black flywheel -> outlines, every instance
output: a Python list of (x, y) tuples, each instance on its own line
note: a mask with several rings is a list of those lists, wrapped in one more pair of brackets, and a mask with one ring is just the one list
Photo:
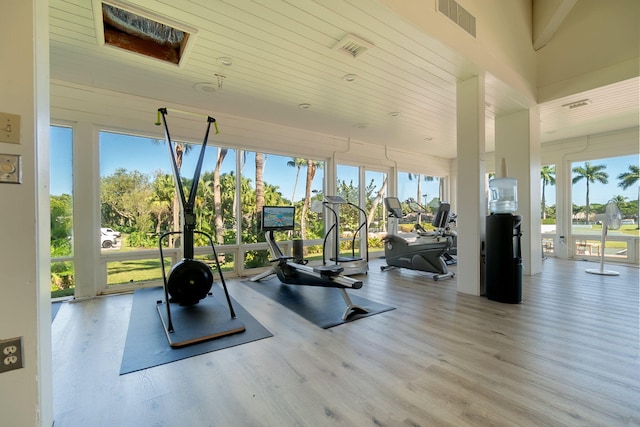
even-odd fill
[(184, 259), (172, 266), (167, 283), (167, 288), (171, 298), (170, 302), (178, 303), (182, 306), (187, 306), (196, 304), (202, 299), (206, 297), (211, 289), (214, 280), (212, 271), (209, 266), (200, 261), (192, 259)]

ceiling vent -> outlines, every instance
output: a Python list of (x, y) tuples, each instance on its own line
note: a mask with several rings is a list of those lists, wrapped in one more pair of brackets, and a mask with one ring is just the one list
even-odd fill
[(568, 103), (562, 105), (562, 107), (567, 107), (565, 108), (572, 109), (577, 108), (589, 105), (592, 103), (589, 99), (583, 99), (581, 100), (575, 101)]
[(350, 56), (351, 57), (355, 58), (359, 56), (366, 51), (374, 46), (374, 45), (356, 36), (351, 34), (347, 34), (344, 38), (337, 43), (332, 49), (333, 50), (339, 51)]
[(468, 33), (474, 37), (476, 37), (476, 18), (454, 0), (438, 0), (438, 11), (445, 15)]

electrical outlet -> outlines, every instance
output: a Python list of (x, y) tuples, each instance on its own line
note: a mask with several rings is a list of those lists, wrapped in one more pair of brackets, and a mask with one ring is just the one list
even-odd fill
[(12, 370), (23, 368), (23, 360), (22, 337), (12, 338), (13, 339), (0, 340), (0, 373), (6, 372)]

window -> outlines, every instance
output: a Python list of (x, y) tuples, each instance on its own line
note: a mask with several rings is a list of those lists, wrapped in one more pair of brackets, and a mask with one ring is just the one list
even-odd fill
[(540, 172), (541, 186), (541, 224), (542, 244), (543, 256), (550, 255), (555, 253), (556, 217), (556, 193), (555, 189), (556, 179), (556, 169), (555, 165), (543, 165)]
[[(340, 252), (350, 256), (359, 253), (361, 257), (365, 259), (365, 251), (382, 251), (381, 237), (385, 234), (386, 224), (383, 199), (387, 196), (387, 174), (383, 172), (370, 170), (364, 170), (364, 185), (360, 184), (362, 168), (356, 166), (344, 165), (337, 165), (337, 195), (359, 207), (362, 211), (352, 206), (342, 206), (340, 210), (340, 231), (342, 239)], [(367, 242), (368, 248), (364, 247), (363, 234), (368, 230)]]
[[(108, 132), (100, 132), (101, 239), (100, 244), (104, 252), (118, 251), (124, 253), (139, 250), (156, 250), (160, 237), (166, 232), (181, 232), (181, 203), (175, 190), (175, 182), (165, 141), (142, 137)], [(237, 227), (235, 208), (237, 202), (236, 187), (236, 150), (207, 145), (198, 184), (194, 211), (196, 215), (196, 229), (210, 235), (216, 245), (235, 244)], [(161, 278), (160, 259), (142, 259), (129, 255), (125, 261), (108, 263), (108, 284), (144, 282)], [(188, 199), (200, 151), (202, 145), (174, 141), (177, 163), (179, 167), (183, 190)], [(218, 250), (218, 259), (224, 259), (223, 270), (233, 269), (235, 255)], [(163, 245), (170, 248), (179, 246), (180, 235), (166, 235), (162, 240)], [(197, 233), (194, 237), (194, 247), (210, 247), (210, 240), (205, 236)], [(212, 251), (204, 248), (199, 253), (206, 258), (213, 258)]]
[[(279, 206), (283, 205), (296, 207), (296, 226), (290, 237), (299, 237), (306, 241), (320, 239), (324, 237), (324, 225), (319, 214), (312, 208), (323, 198), (324, 173), (325, 163), (319, 160), (298, 158), (255, 152), (242, 152), (241, 168), (242, 243), (264, 242), (265, 238), (260, 229), (259, 215), (264, 205)], [(249, 251), (245, 256), (245, 267), (252, 268), (268, 265), (268, 251)]]
[(441, 200), (441, 190), (442, 178), (409, 172), (400, 171), (397, 178), (398, 182), (398, 198), (400, 199), (413, 222), (417, 222), (427, 229), (431, 227), (430, 225), (434, 215), (438, 208)]
[[(579, 256), (599, 256), (602, 250), (606, 256), (627, 258), (627, 248), (631, 239), (638, 236), (638, 156), (632, 155), (612, 158), (605, 158), (586, 161), (575, 162), (571, 164), (572, 182), (572, 233), (576, 247), (574, 253)], [(623, 223), (618, 230), (608, 229), (606, 247), (600, 249), (603, 215), (606, 205), (609, 200), (615, 200), (622, 213)]]
[(71, 128), (51, 125), (50, 130), (50, 208), (51, 238), (50, 245), (52, 262), (51, 267), (51, 294), (53, 298), (73, 295), (75, 286), (74, 277), (73, 248), (73, 183), (72, 146), (73, 132)]

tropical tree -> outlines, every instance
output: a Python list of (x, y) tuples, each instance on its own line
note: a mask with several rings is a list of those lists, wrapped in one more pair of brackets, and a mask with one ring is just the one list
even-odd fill
[[(191, 151), (193, 146), (182, 142), (172, 141), (174, 146), (174, 150), (173, 154), (175, 158), (177, 171), (180, 172), (183, 162), (184, 155), (185, 155)], [(172, 223), (173, 231), (179, 231), (180, 217), (180, 203), (178, 189), (176, 186), (175, 188), (172, 206), (173, 219)], [(154, 144), (162, 144), (166, 142), (168, 145), (168, 142), (159, 140), (154, 140)], [(172, 236), (168, 236), (171, 243), (174, 240)], [(181, 185), (183, 183), (176, 183), (177, 185)]]
[(587, 161), (583, 166), (575, 166), (572, 170), (575, 175), (572, 180), (572, 185), (584, 179), (586, 183), (586, 203), (585, 207), (586, 217), (586, 222), (589, 223), (590, 209), (590, 201), (589, 199), (590, 183), (599, 182), (603, 184), (608, 184), (608, 174), (603, 171), (607, 167), (604, 165), (591, 165), (591, 163)]
[(63, 256), (71, 254), (71, 246), (70, 239), (72, 232), (72, 197), (68, 194), (52, 195), (50, 198), (50, 217), (51, 231), (50, 238), (51, 256)]
[(422, 199), (423, 201), (423, 196), (421, 188), (421, 183), (424, 179), (425, 182), (431, 182), (435, 180), (436, 178), (432, 176), (427, 176), (425, 175), (408, 173), (408, 177), (410, 181), (414, 179), (414, 177), (417, 181), (417, 185), (416, 200), (417, 200), (419, 204)]
[[(617, 178), (620, 180), (618, 186), (624, 189), (626, 189), (637, 183), (639, 180), (639, 165), (629, 165), (628, 167), (629, 171), (619, 174)], [(638, 188), (638, 204), (640, 207), (640, 185)], [(637, 209), (633, 216), (637, 219), (638, 217), (638, 212)]]
[(224, 244), (224, 229), (222, 209), (222, 202), (221, 195), (222, 197), (220, 178), (220, 172), (222, 164), (228, 152), (228, 148), (218, 148), (218, 154), (214, 171), (213, 188), (214, 218), (214, 226), (216, 238), (216, 242), (219, 244)]
[(378, 206), (380, 202), (386, 193), (387, 185), (387, 178), (386, 174), (384, 180), (380, 188), (371, 202), (371, 205), (368, 213), (367, 214), (367, 228), (370, 228), (371, 224), (373, 220)]
[[(175, 194), (175, 183), (173, 177), (160, 171), (155, 171), (155, 178), (152, 184), (152, 206), (151, 213), (156, 217), (156, 225), (155, 229), (156, 233), (160, 233), (164, 229), (172, 229), (171, 216), (172, 218), (172, 205)], [(166, 228), (162, 226), (166, 224)]]
[(542, 166), (540, 173), (541, 178), (542, 182), (542, 192), (541, 203), (542, 219), (546, 219), (546, 206), (545, 189), (547, 185), (555, 185), (556, 182), (555, 175), (556, 174), (555, 165), (549, 166)]
[(301, 237), (304, 241), (307, 238), (306, 221), (307, 214), (309, 210), (312, 193), (311, 189), (313, 180), (315, 176), (316, 170), (323, 167), (323, 162), (308, 159), (307, 162), (307, 169), (305, 191), (305, 196), (301, 214)]
[(639, 180), (639, 165), (628, 165), (629, 172), (622, 173), (617, 177), (620, 181), (618, 186), (624, 189), (626, 189), (637, 183)]
[(125, 224), (131, 227), (135, 227), (139, 230), (146, 231), (150, 223), (149, 209), (153, 192), (151, 185), (147, 176), (138, 171), (129, 172), (123, 168), (117, 168), (113, 175), (101, 178), (101, 202), (103, 213), (102, 218), (111, 218), (114, 224)]
[(264, 174), (264, 154), (260, 153), (256, 153), (256, 212), (260, 213), (264, 204), (264, 182), (263, 178)]
[(300, 171), (302, 167), (303, 166), (307, 164), (307, 160), (303, 158), (300, 158), (296, 157), (287, 162), (287, 166), (291, 167), (295, 167), (297, 168), (296, 175), (294, 183), (291, 201), (292, 205), (295, 201), (295, 195)]

